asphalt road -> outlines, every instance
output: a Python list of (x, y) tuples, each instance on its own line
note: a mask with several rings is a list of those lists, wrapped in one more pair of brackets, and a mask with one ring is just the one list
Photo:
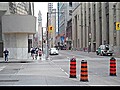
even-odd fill
[[(112, 76), (108, 75), (111, 73), (109, 72), (110, 66), (110, 60), (111, 56), (98, 56), (94, 53), (90, 53), (78, 51), (71, 51), (61, 50), (60, 52), (59, 50), (59, 55), (51, 55), (49, 60), (45, 60), (44, 58), (41, 60), (32, 60), (30, 57), (29, 59), (24, 61), (22, 60), (16, 60), (10, 59), (9, 62), (5, 63), (3, 58), (0, 59), (0, 86), (119, 86), (120, 84), (120, 59), (118, 58), (116, 58), (116, 76)], [(88, 82), (80, 81), (81, 71), (81, 62), (82, 60), (86, 60), (87, 61), (88, 77)], [(76, 59), (76, 78), (71, 78), (69, 77), (70, 73), (70, 59), (73, 57), (77, 58)]]

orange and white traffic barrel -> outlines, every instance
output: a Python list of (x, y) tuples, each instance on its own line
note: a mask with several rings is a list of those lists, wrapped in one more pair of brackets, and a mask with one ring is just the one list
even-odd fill
[(87, 61), (86, 60), (82, 60), (81, 63), (81, 68), (80, 81), (88, 81), (88, 74)]
[(110, 62), (110, 76), (116, 76), (116, 59), (113, 57), (111, 57)]
[(73, 57), (70, 61), (70, 78), (76, 78), (76, 59), (74, 58)]

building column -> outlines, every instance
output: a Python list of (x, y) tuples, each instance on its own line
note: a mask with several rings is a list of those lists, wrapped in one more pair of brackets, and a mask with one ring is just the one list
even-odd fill
[[(116, 40), (117, 40), (116, 53), (117, 51), (116, 55), (119, 56), (120, 56), (120, 30), (115, 31), (117, 32), (117, 36)], [(116, 7), (116, 22), (120, 22), (120, 2), (117, 2)]]
[(102, 3), (102, 44), (105, 44), (107, 42), (106, 37), (106, 36), (108, 32), (105, 31), (107, 30), (106, 27), (107, 29), (106, 25), (107, 21), (106, 23), (106, 18), (105, 7), (105, 3)]

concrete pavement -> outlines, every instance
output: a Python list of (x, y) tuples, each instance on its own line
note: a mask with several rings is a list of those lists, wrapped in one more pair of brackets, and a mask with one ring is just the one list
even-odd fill
[[(10, 60), (8, 62), (4, 62), (4, 59), (2, 58), (0, 58), (0, 86), (74, 86), (87, 85), (87, 82), (86, 84), (84, 83), (80, 83), (80, 81), (76, 78), (69, 78), (69, 77), (60, 67), (50, 60), (44, 60), (44, 57), (42, 57), (42, 60), (37, 60), (29, 59), (25, 61), (27, 62), (23, 62), (23, 60), (8, 59)], [(23, 63), (20, 62), (22, 61)]]

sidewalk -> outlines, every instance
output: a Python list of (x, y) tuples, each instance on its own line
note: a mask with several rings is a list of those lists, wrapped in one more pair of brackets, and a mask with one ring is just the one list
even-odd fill
[[(18, 59), (10, 58), (9, 57), (8, 62), (5, 62), (4, 57), (2, 57), (4, 58), (0, 57), (0, 63), (28, 63), (32, 62), (31, 63), (35, 61), (36, 59), (33, 60), (31, 56), (29, 54), (28, 59)], [(46, 54), (42, 55), (41, 60), (45, 60), (45, 55)], [(39, 59), (38, 57), (37, 60)]]
[[(16, 86), (17, 85), (17, 86), (23, 86), (24, 85), (24, 86), (66, 86), (67, 84), (68, 86), (80, 86), (80, 85), (87, 85), (79, 81), (79, 78), (69, 78), (69, 76), (64, 72), (63, 69), (62, 70), (60, 66), (54, 63), (53, 61), (50, 60), (45, 60), (43, 59), (43, 61), (40, 60), (33, 60), (33, 59), (29, 59), (27, 61), (34, 61), (34, 63), (28, 63), (28, 64), (19, 64), (19, 63), (18, 64), (15, 64), (13, 63), (13, 64), (10, 63), (9, 62), (19, 62), (24, 60), (15, 60), (15, 59), (10, 59), (9, 62), (8, 62), (9, 64), (0, 64), (1, 65), (1, 72), (0, 72), (0, 86), (4, 85), (4, 86)], [(1, 62), (4, 62), (4, 58), (0, 58)], [(42, 58), (44, 58), (44, 56)], [(4, 68), (4, 70), (2, 70)], [(12, 60), (10, 61), (10, 60)]]

